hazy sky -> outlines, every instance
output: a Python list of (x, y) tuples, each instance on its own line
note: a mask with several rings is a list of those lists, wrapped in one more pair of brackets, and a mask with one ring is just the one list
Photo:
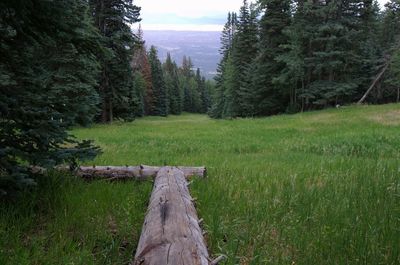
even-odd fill
[[(134, 3), (142, 8), (141, 14), (142, 22), (142, 26), (144, 30), (151, 30), (155, 29), (166, 30), (170, 29), (175, 30), (213, 30), (220, 31), (225, 21), (225, 17), (229, 11), (238, 11), (243, 1), (243, 0), (168, 0), (135, 0)], [(383, 6), (388, 0), (379, 0), (380, 4)]]

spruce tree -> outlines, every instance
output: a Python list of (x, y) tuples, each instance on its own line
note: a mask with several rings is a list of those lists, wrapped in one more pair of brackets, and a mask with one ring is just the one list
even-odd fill
[(153, 45), (150, 49), (149, 56), (148, 54), (151, 70), (152, 80), (152, 84), (154, 95), (154, 110), (152, 115), (161, 116), (167, 116), (169, 111), (168, 108), (168, 93), (166, 89), (161, 63), (158, 57), (158, 53), (156, 48)]
[(238, 77), (237, 69), (234, 64), (234, 62), (231, 55), (229, 55), (225, 65), (223, 76), (223, 81), (224, 101), (221, 117), (224, 118), (231, 118), (235, 116), (233, 114), (237, 113), (238, 106), (235, 104), (238, 104), (236, 99), (237, 95), (237, 75)]
[(214, 79), (216, 83), (215, 88), (211, 96), (213, 104), (212, 105), (209, 114), (212, 118), (222, 118), (222, 114), (225, 103), (225, 92), (224, 79), (223, 77), (227, 60), (229, 56), (232, 51), (233, 45), (233, 41), (236, 33), (237, 25), (237, 17), (236, 13), (228, 13), (228, 18), (221, 35), (221, 44), (220, 53), (222, 57), (217, 67), (217, 74)]
[(274, 81), (281, 73), (285, 66), (284, 64), (278, 61), (278, 57), (286, 52), (284, 46), (289, 42), (283, 31), (289, 26), (291, 21), (290, 4), (289, 0), (280, 1), (274, 0), (264, 0), (259, 2), (264, 11), (260, 23), (260, 42), (259, 47), (260, 51), (258, 56), (251, 67), (251, 77), (250, 86), (252, 89), (246, 96), (249, 105), (252, 106), (250, 115), (266, 115), (275, 114), (284, 111), (287, 105), (289, 99), (285, 86)]
[(232, 117), (243, 116), (247, 115), (247, 102), (244, 101), (244, 96), (248, 93), (251, 88), (248, 81), (249, 81), (247, 73), (250, 66), (257, 54), (257, 47), (258, 39), (257, 34), (256, 13), (254, 9), (249, 6), (247, 0), (244, 0), (239, 12), (237, 26), (237, 30), (233, 39), (232, 48), (232, 67), (237, 68), (234, 70), (236, 74), (231, 77), (236, 78), (231, 83), (234, 87), (228, 88), (230, 91), (230, 95), (229, 102), (225, 102), (230, 106), (227, 108), (223, 108), (226, 110), (229, 109), (231, 113), (229, 114), (225, 111), (225, 115)]
[(14, 0), (0, 2), (0, 68), (1, 72), (0, 79), (0, 193), (33, 183), (28, 169), (29, 165), (52, 167), (63, 162), (76, 163), (76, 159), (93, 157), (97, 151), (89, 142), (79, 142), (66, 131), (70, 126), (76, 123), (88, 124), (96, 111), (97, 96), (95, 88), (98, 71), (98, 65), (95, 54), (101, 52), (97, 33), (91, 25), (86, 1), (70, 0), (60, 1)]
[(178, 69), (176, 63), (172, 61), (172, 59), (170, 53), (169, 54), (168, 52), (166, 61), (163, 66), (164, 71), (165, 85), (168, 92), (169, 104), (169, 112), (172, 114), (177, 115), (181, 114), (182, 110), (181, 105), (182, 107), (182, 103), (178, 74)]
[[(381, 89), (376, 97), (381, 102), (389, 102), (394, 101), (399, 102), (400, 94), (400, 29), (400, 0), (390, 0), (385, 6), (381, 30), (381, 36), (383, 51), (383, 55), (381, 61), (381, 66), (389, 62), (389, 71), (385, 73), (383, 82), (380, 85)], [(377, 102), (376, 99), (373, 101)]]
[(103, 44), (107, 49), (107, 53), (101, 56), (100, 61), (101, 61), (102, 71), (99, 88), (99, 93), (101, 97), (101, 116), (100, 120), (103, 122), (112, 122), (114, 118), (120, 118), (130, 120), (134, 118), (135, 106), (138, 99), (134, 98), (135, 93), (134, 91), (132, 69), (130, 64), (132, 55), (137, 39), (132, 32), (130, 26), (139, 21), (140, 8), (134, 5), (132, 0), (89, 0), (95, 22), (95, 24), (103, 37)]
[(236, 35), (236, 40), (233, 47), (233, 56), (234, 64), (237, 68), (238, 78), (237, 82), (239, 86), (237, 96), (240, 109), (237, 114), (240, 116), (252, 116), (254, 112), (254, 107), (252, 98), (254, 97), (254, 88), (251, 82), (251, 80), (253, 73), (253, 66), (258, 54), (258, 45), (259, 41), (258, 36), (258, 19), (257, 21), (258, 11), (255, 5), (251, 3), (247, 8), (245, 0), (240, 12), (238, 26), (238, 31)]
[(145, 101), (146, 85), (146, 81), (141, 72), (137, 71), (134, 74), (133, 81), (133, 85), (135, 89), (135, 94), (136, 92), (135, 98), (137, 98), (138, 99), (137, 106), (135, 109), (135, 116), (138, 117), (142, 117), (145, 115), (145, 111), (144, 107), (145, 105), (144, 99)]
[(132, 69), (134, 73), (140, 72), (145, 82), (145, 91), (141, 100), (143, 103), (144, 115), (151, 115), (154, 111), (155, 108), (154, 103), (154, 94), (152, 80), (151, 72), (151, 68), (147, 54), (146, 48), (145, 46), (145, 42), (143, 38), (143, 32), (140, 25), (138, 30), (137, 35), (138, 40), (133, 51), (133, 57), (131, 63)]

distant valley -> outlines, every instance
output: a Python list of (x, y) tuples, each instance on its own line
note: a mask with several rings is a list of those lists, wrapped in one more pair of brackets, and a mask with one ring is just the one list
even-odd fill
[(168, 52), (170, 52), (172, 57), (177, 63), (180, 66), (184, 55), (191, 57), (195, 67), (201, 69), (202, 73), (206, 78), (210, 79), (215, 76), (217, 65), (220, 59), (219, 49), (220, 47), (220, 32), (190, 31), (150, 31), (148, 30), (144, 32), (144, 40), (145, 38), (147, 49), (152, 45), (156, 46), (159, 52), (160, 60), (165, 61)]

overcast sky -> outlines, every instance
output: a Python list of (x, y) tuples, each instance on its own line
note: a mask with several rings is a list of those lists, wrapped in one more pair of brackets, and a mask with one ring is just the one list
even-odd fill
[[(225, 21), (225, 17), (229, 11), (238, 11), (243, 1), (243, 0), (168, 0), (134, 0), (135, 5), (142, 7), (141, 16), (143, 20), (141, 24), (144, 30), (152, 30), (156, 29), (163, 30), (213, 30), (220, 31)], [(379, 0), (380, 4), (383, 6), (388, 0)]]

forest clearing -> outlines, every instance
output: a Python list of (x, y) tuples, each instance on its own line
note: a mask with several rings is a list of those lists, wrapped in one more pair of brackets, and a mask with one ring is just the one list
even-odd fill
[[(191, 195), (196, 198), (196, 207), (200, 218), (204, 219), (208, 251), (214, 255), (223, 254), (227, 256), (226, 264), (400, 264), (400, 140), (399, 136), (400, 118), (400, 104), (378, 106), (353, 106), (299, 114), (252, 119), (214, 120), (204, 115), (188, 114), (166, 117), (146, 117), (131, 123), (115, 123), (111, 125), (96, 125), (91, 128), (76, 128), (71, 132), (80, 139), (93, 139), (102, 149), (103, 153), (87, 165), (174, 165), (207, 166), (207, 179), (194, 179), (190, 187)], [(53, 172), (50, 178), (38, 180), (39, 189), (24, 194), (19, 204), (1, 208), (0, 214), (0, 264), (128, 264), (134, 257), (152, 187), (152, 182), (116, 182), (98, 181), (86, 182), (78, 178), (72, 178)]]

